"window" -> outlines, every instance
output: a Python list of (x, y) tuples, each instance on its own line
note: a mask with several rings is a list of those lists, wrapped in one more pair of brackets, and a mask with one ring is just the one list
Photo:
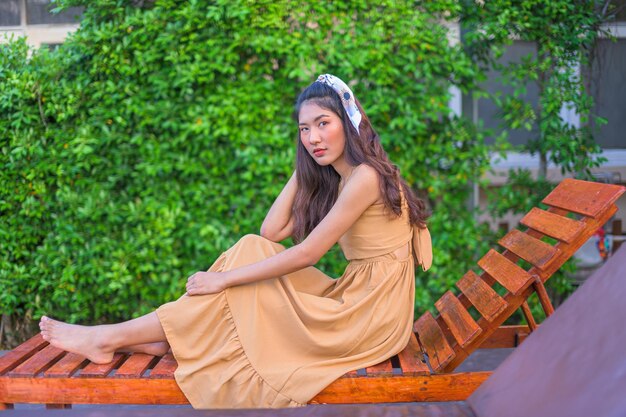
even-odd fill
[(20, 0), (0, 0), (0, 26), (19, 26), (21, 17), (20, 8)]
[(74, 24), (79, 22), (83, 9), (82, 7), (72, 7), (67, 9), (60, 13), (53, 13), (49, 12), (57, 6), (49, 0), (26, 0), (26, 8), (27, 24)]
[(623, 22), (626, 21), (626, 1), (624, 0), (615, 0), (617, 1), (612, 1), (613, 7), (612, 12), (615, 13), (615, 21), (619, 21)]
[(626, 130), (626, 119), (623, 112), (626, 107), (626, 38), (620, 38), (615, 41), (604, 39), (598, 41), (597, 50), (591, 73), (590, 88), (595, 104), (594, 112), (608, 120), (608, 124), (601, 126), (595, 136), (598, 143), (604, 148), (626, 148), (626, 138), (624, 134)]
[(62, 43), (41, 43), (41, 47), (46, 47), (51, 51), (56, 50), (60, 45), (61, 47)]
[[(477, 101), (477, 112), (478, 118), (483, 120), (485, 127), (493, 129), (497, 136), (501, 131), (503, 123), (501, 111), (490, 99), (482, 98)], [(501, 63), (506, 64), (512, 62), (520, 62), (523, 57), (536, 54), (536, 45), (532, 42), (520, 41), (516, 41), (506, 49), (500, 60)], [(487, 75), (487, 80), (484, 85), (485, 90), (491, 93), (499, 93), (503, 96), (511, 95), (514, 89), (505, 81), (503, 84), (499, 79), (500, 75), (498, 71), (490, 70)], [(532, 132), (523, 128), (517, 129), (509, 129), (508, 142), (515, 145), (521, 145), (525, 144), (533, 137), (537, 135), (535, 125)], [(537, 84), (533, 82), (529, 82), (526, 86), (527, 90), (525, 95), (521, 98), (530, 103), (537, 109), (539, 93)], [(492, 142), (493, 138), (489, 138), (487, 142)]]

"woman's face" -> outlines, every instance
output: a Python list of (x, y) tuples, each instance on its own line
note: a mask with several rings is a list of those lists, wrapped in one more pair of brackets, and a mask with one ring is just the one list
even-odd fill
[(304, 102), (301, 106), (298, 117), (300, 135), (300, 139), (306, 150), (318, 164), (323, 166), (330, 165), (343, 161), (345, 144), (345, 134), (342, 121), (337, 114), (312, 102)]

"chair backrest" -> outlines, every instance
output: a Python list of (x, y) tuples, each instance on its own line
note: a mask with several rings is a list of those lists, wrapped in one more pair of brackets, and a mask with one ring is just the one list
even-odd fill
[[(469, 270), (456, 284), (461, 293), (457, 296), (448, 290), (435, 304), (439, 314), (435, 317), (428, 311), (415, 321), (414, 328), (421, 349), (434, 372), (450, 372), (475, 350), (509, 317), (522, 306), (535, 289), (543, 289), (543, 284), (603, 225), (618, 211), (615, 203), (626, 189), (621, 186), (570, 179), (564, 179), (542, 202), (549, 207), (547, 211), (534, 207), (520, 222), (527, 230), (512, 230), (497, 242), (505, 249), (501, 253), (492, 249), (478, 261), (478, 265), (483, 271), (480, 275)], [(476, 321), (467, 310), (473, 306), (481, 317)], [(506, 290), (500, 294), (492, 288), (496, 282)], [(518, 265), (521, 259), (531, 266), (526, 269)], [(557, 243), (553, 244), (541, 240), (545, 235)], [(566, 217), (571, 212), (576, 218)]]
[(517, 348), (466, 401), (477, 417), (503, 417), (555, 417), (624, 416), (626, 408), (626, 379), (624, 375), (626, 360), (623, 349), (626, 342), (626, 328), (623, 323), (626, 316), (626, 280), (624, 274), (626, 267), (626, 247), (623, 246), (587, 279), (530, 338)]

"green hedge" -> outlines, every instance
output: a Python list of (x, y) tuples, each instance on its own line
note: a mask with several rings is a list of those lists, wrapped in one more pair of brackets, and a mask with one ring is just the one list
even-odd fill
[[(331, 72), (350, 82), (392, 157), (410, 183), (431, 202), (434, 213), (430, 224), (435, 243), (435, 265), (428, 274), (418, 273), (417, 310), (425, 308), (467, 270), (483, 243), (485, 229), (475, 225), (473, 213), (465, 207), (471, 182), (487, 168), (488, 154), (481, 135), (468, 121), (448, 114), (449, 88), (453, 84), (465, 91), (474, 87), (477, 71), (460, 47), (451, 46), (441, 12), (453, 19), (458, 11), (454, 2), (426, 2), (421, 8), (404, 1), (299, 4), (291, 1), (148, 2), (146, 7), (125, 6), (126, 0), (66, 1), (61, 6), (81, 5), (86, 8), (80, 29), (55, 51), (29, 51), (22, 39), (0, 45), (0, 217), (0, 313), (23, 321), (45, 314), (75, 322), (111, 322), (142, 314), (182, 294), (187, 275), (208, 268), (215, 258), (245, 233), (257, 233), (265, 214), (293, 169), (296, 127), (291, 115), (296, 95), (320, 73)], [(320, 266), (337, 277), (346, 263), (335, 249)]]

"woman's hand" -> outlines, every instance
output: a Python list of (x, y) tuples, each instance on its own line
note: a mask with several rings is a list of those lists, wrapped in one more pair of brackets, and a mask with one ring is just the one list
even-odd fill
[(224, 273), (214, 272), (197, 272), (188, 278), (186, 286), (187, 294), (191, 296), (196, 295), (201, 295), (217, 293), (224, 290), (226, 287), (226, 282)]

